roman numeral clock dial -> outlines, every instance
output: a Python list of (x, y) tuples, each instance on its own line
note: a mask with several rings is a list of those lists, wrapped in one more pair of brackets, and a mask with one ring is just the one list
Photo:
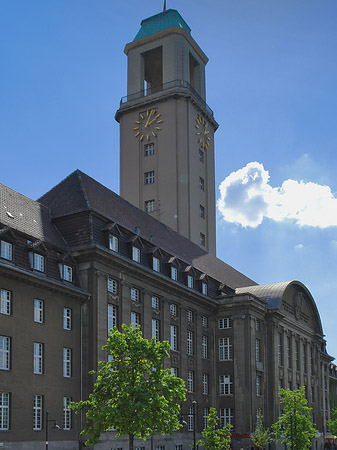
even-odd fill
[(195, 122), (196, 134), (198, 138), (198, 143), (200, 144), (200, 148), (208, 150), (207, 149), (209, 148), (211, 140), (209, 127), (208, 126), (208, 122), (203, 117), (198, 114), (196, 119)]
[(163, 120), (160, 113), (158, 112), (157, 108), (153, 108), (139, 114), (139, 119), (135, 121), (135, 126), (133, 129), (135, 137), (142, 141), (148, 142), (154, 138), (156, 138), (158, 134), (162, 129)]

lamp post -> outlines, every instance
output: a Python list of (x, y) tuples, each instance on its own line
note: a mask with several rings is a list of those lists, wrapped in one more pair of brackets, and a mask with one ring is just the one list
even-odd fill
[(46, 412), (46, 437), (45, 441), (46, 443), (46, 447), (45, 445), (46, 450), (48, 450), (49, 445), (48, 438), (48, 424), (49, 422), (53, 422), (53, 425), (51, 429), (60, 429), (60, 427), (57, 423), (55, 419), (49, 419), (49, 414), (47, 410)]
[(192, 415), (193, 419), (193, 450), (196, 450), (196, 419), (197, 413), (196, 409), (197, 403), (196, 401), (192, 401), (192, 414), (186, 414), (181, 414), (180, 422), (183, 426), (187, 424), (185, 420), (183, 420), (183, 416), (190, 416)]

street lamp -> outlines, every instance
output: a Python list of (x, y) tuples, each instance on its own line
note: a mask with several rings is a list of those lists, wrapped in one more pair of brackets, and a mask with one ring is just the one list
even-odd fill
[(192, 401), (192, 414), (186, 414), (181, 414), (180, 422), (183, 426), (187, 424), (185, 420), (183, 420), (183, 416), (190, 416), (192, 415), (193, 419), (193, 450), (196, 450), (196, 418), (197, 414), (196, 409), (197, 403), (196, 401)]
[(45, 445), (46, 450), (48, 450), (49, 443), (48, 440), (48, 424), (49, 422), (53, 422), (53, 427), (52, 425), (51, 429), (60, 429), (60, 427), (57, 423), (55, 419), (49, 419), (49, 414), (47, 410), (46, 413), (46, 438), (45, 443), (46, 441), (46, 447)]

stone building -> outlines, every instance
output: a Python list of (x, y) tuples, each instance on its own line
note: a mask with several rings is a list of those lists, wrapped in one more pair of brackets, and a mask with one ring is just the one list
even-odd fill
[[(122, 101), (116, 116), (121, 125), (121, 197), (80, 171), (75, 171), (35, 202), (5, 186), (0, 184), (0, 234), (1, 248), (0, 271), (1, 304), (0, 317), (0, 444), (13, 449), (44, 449), (47, 428), (54, 449), (80, 449), (79, 434), (85, 417), (75, 415), (66, 408), (69, 402), (87, 398), (94, 382), (88, 372), (109, 356), (102, 350), (109, 328), (126, 323), (140, 324), (145, 337), (169, 340), (172, 348), (170, 359), (164, 364), (186, 381), (187, 401), (181, 406), (187, 425), (173, 436), (156, 436), (152, 442), (158, 450), (188, 450), (194, 431), (199, 434), (203, 429), (210, 406), (216, 407), (222, 424), (231, 423), (233, 427), (232, 449), (248, 448), (251, 444), (249, 434), (255, 429), (257, 409), (262, 409), (268, 426), (277, 419), (279, 412), (278, 387), (293, 388), (305, 385), (308, 400), (313, 409), (313, 418), (321, 434), (315, 441), (316, 446), (322, 442), (329, 410), (328, 393), (328, 365), (332, 358), (327, 354), (321, 322), (315, 302), (307, 288), (298, 281), (259, 285), (215, 256), (214, 135), (217, 125), (205, 100), (205, 66), (207, 58), (191, 36), (189, 27), (176, 10), (169, 10), (145, 20), (134, 41), (126, 46), (128, 61), (128, 95)], [(95, 449), (127, 448), (127, 439), (116, 439), (114, 431), (106, 431)], [(61, 430), (50, 429), (54, 421), (47, 422), (47, 410), (49, 419), (57, 420)], [(150, 448), (150, 440), (137, 442), (135, 446)], [(196, 401), (196, 418), (191, 404)]]

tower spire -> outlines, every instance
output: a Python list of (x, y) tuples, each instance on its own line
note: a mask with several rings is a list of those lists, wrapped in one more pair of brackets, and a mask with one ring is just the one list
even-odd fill
[(166, 10), (166, 0), (164, 0), (163, 12), (167, 11)]

